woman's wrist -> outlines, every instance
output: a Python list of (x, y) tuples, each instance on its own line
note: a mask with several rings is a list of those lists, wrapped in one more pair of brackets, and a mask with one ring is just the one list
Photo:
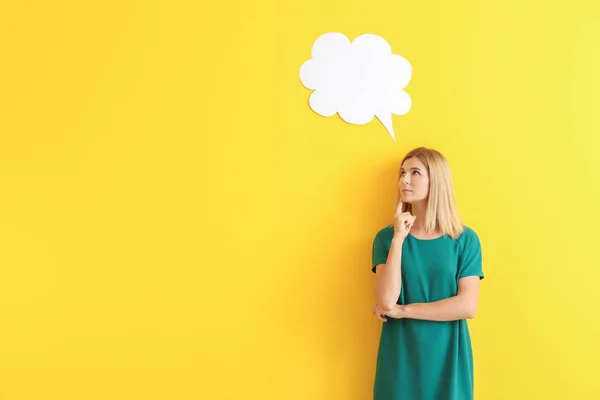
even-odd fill
[(394, 234), (393, 238), (392, 239), (393, 241), (403, 243), (405, 237), (401, 236), (401, 234)]
[(399, 318), (406, 318), (407, 316), (407, 306), (405, 305), (396, 305), (398, 306), (398, 310)]
[(400, 319), (405, 318), (407, 317), (406, 312), (406, 306), (404, 305), (399, 304), (395, 304), (392, 312), (388, 314), (385, 314), (395, 319)]

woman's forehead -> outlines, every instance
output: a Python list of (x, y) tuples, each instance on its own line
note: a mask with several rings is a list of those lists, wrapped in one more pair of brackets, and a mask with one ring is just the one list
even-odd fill
[(412, 158), (405, 160), (404, 164), (402, 165), (401, 169), (406, 170), (415, 169), (421, 169), (421, 170), (425, 169), (425, 167), (423, 163), (417, 158), (416, 157), (412, 157)]

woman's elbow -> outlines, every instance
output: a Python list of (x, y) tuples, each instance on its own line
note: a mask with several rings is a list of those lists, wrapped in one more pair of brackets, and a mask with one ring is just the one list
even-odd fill
[(476, 305), (468, 305), (466, 309), (466, 318), (469, 319), (474, 319), (476, 315)]
[(386, 292), (382, 293), (376, 290), (375, 295), (376, 300), (380, 307), (384, 311), (389, 311), (393, 309), (397, 303), (400, 295), (399, 293), (392, 293)]
[(397, 303), (395, 302), (383, 302), (385, 303), (381, 303), (381, 310), (385, 312), (393, 310)]
[(393, 300), (393, 295), (392, 297), (388, 296), (376, 296), (376, 299), (377, 303), (381, 309), (384, 312), (392, 310), (395, 306), (397, 302)]
[(392, 310), (395, 306), (396, 304), (397, 303), (389, 298), (383, 297), (376, 297), (377, 304), (379, 305), (380, 309), (384, 312)]

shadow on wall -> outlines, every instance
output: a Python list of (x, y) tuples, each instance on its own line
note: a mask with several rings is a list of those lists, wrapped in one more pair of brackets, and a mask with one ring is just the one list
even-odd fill
[[(274, 290), (279, 302), (283, 301), (279, 334), (289, 348), (299, 349), (289, 360), (290, 364), (307, 365), (315, 362), (321, 365), (312, 372), (303, 371), (302, 375), (318, 374), (318, 370), (326, 372), (326, 385), (314, 387), (329, 387), (339, 398), (362, 400), (372, 395), (373, 383), (381, 323), (372, 314), (374, 303), (373, 288), (374, 276), (370, 269), (373, 239), (378, 230), (390, 224), (396, 204), (396, 184), (398, 176), (398, 160), (387, 164), (374, 165), (371, 170), (357, 168), (348, 170), (337, 182), (338, 186), (333, 203), (348, 205), (333, 212), (324, 213), (322, 218), (315, 219), (307, 237), (302, 239), (288, 256), (288, 260), (309, 259), (310, 265), (301, 268), (285, 282), (278, 282), (279, 288)], [(332, 226), (340, 226), (335, 237), (331, 237)]]

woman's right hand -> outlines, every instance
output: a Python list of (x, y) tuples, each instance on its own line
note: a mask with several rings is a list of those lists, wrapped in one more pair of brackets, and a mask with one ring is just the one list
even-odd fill
[(394, 218), (394, 236), (403, 239), (407, 236), (415, 221), (416, 217), (408, 212), (402, 212), (403, 203), (400, 199), (398, 205), (396, 214)]

